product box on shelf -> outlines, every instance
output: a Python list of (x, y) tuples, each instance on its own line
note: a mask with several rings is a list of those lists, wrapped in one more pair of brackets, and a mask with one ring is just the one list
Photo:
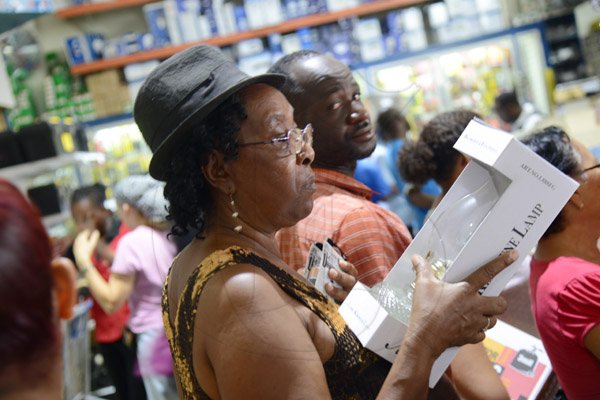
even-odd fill
[(99, 33), (87, 32), (82, 35), (69, 37), (65, 39), (65, 50), (68, 61), (70, 65), (76, 65), (97, 60), (102, 59), (104, 46), (104, 36)]
[[(458, 282), (505, 250), (516, 249), (520, 258), (499, 274), (481, 290), (482, 295), (496, 296), (500, 292), (577, 188), (578, 183), (562, 173), (522, 144), (512, 135), (488, 126), (477, 120), (472, 120), (453, 147), (471, 159), (457, 180), (382, 283), (370, 289), (358, 282), (340, 308), (341, 314), (363, 345), (392, 362), (400, 347), (410, 314), (415, 276), (410, 258), (419, 253), (429, 261), (436, 277), (448, 282)], [(430, 377), (430, 386), (434, 386), (459, 349), (453, 348), (445, 351), (435, 362)]]
[(182, 36), (183, 42), (191, 42), (200, 40), (206, 37), (202, 37), (202, 33), (198, 24), (198, 16), (200, 15), (201, 5), (197, 0), (179, 0), (177, 4), (177, 20)]
[(170, 42), (173, 45), (175, 45), (183, 43), (183, 38), (181, 30), (178, 19), (178, 6), (176, 0), (165, 0), (163, 3), (166, 25), (169, 36)]
[(146, 21), (149, 31), (154, 38), (154, 47), (162, 47), (170, 43), (170, 39), (165, 14), (165, 10), (163, 2), (153, 3), (144, 5), (143, 9)]

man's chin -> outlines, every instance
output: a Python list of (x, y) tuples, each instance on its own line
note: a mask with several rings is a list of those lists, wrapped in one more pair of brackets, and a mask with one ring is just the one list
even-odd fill
[(364, 146), (364, 148), (359, 151), (356, 159), (359, 160), (367, 158), (374, 152), (377, 144), (376, 140), (372, 141), (374, 142), (367, 144), (369, 145)]

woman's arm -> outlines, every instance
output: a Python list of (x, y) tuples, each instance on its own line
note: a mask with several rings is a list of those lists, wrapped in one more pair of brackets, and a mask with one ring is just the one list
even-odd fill
[(483, 344), (470, 344), (461, 347), (451, 364), (451, 377), (455, 387), (463, 400), (509, 400), (509, 395), (499, 376), (488, 359), (487, 353)]
[(584, 338), (584, 344), (587, 349), (600, 361), (600, 324), (592, 328)]
[(99, 239), (100, 235), (98, 231), (91, 232), (87, 230), (82, 232), (76, 237), (73, 248), (77, 266), (87, 280), (89, 288), (95, 300), (107, 314), (112, 314), (121, 308), (131, 293), (135, 282), (135, 275), (125, 275), (112, 273), (108, 281), (105, 281), (92, 262), (92, 255)]
[[(335, 344), (328, 327), (323, 332), (317, 316), (291, 299), (260, 269), (247, 265), (237, 265), (223, 270), (207, 283), (198, 305), (198, 315), (204, 315), (195, 328), (198, 350), (194, 352), (196, 376), (209, 396), (230, 399), (330, 398), (323, 364), (333, 353)], [(429, 375), (434, 361), (447, 347), (482, 341), (485, 336), (482, 330), (487, 325), (487, 316), (491, 316), (493, 325), (496, 316), (506, 308), (502, 298), (480, 296), (477, 291), (510, 262), (508, 256), (504, 255), (487, 264), (465, 282), (450, 284), (438, 281), (422, 258), (416, 258), (417, 280), (411, 321), (401, 349), (379, 394), (378, 399), (418, 399), (427, 397)]]

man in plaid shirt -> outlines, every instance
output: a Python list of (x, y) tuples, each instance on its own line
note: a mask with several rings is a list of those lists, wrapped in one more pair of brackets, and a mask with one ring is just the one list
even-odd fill
[(293, 227), (283, 229), (277, 234), (283, 258), (291, 266), (298, 269), (303, 267), (312, 243), (332, 239), (358, 271), (358, 279), (371, 287), (384, 278), (410, 242), (411, 237), (407, 228), (397, 215), (370, 201), (373, 193), (369, 188), (353, 178), (357, 160), (367, 157), (375, 150), (377, 138), (368, 113), (361, 100), (359, 87), (348, 67), (330, 56), (311, 51), (300, 51), (284, 57), (269, 70), (286, 75), (288, 79), (282, 90), (295, 109), (294, 117), (299, 126), (311, 123), (314, 129), (314, 144), (315, 158), (312, 165), (315, 172), (317, 189), (314, 195), (314, 206), (310, 215)]

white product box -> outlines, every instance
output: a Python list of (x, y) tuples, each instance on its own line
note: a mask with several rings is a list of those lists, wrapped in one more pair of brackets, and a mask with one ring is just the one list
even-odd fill
[(238, 66), (241, 70), (247, 74), (252, 76), (265, 73), (272, 64), (272, 54), (268, 51), (263, 51), (263, 52), (239, 58), (238, 62)]
[(328, 11), (332, 12), (354, 7), (357, 7), (359, 4), (359, 0), (326, 0), (327, 8)]
[(381, 26), (377, 18), (366, 18), (356, 23), (354, 31), (354, 36), (358, 41), (363, 42), (374, 40), (381, 40), (382, 34)]
[(178, 14), (178, 6), (176, 0), (165, 0), (163, 3), (165, 19), (167, 29), (171, 44), (175, 45), (183, 43), (183, 36), (179, 25)]
[(362, 62), (369, 62), (383, 59), (386, 55), (385, 43), (382, 37), (370, 40), (359, 42), (360, 57)]
[(296, 33), (291, 33), (282, 36), (282, 43), (281, 43), (283, 54), (290, 54), (294, 52), (302, 49), (302, 44), (299, 35)]
[[(386, 287), (408, 292), (415, 277), (410, 257), (419, 253), (432, 263), (445, 265), (445, 274), (437, 276), (448, 282), (458, 282), (506, 249), (517, 249), (520, 257), (482, 289), (482, 295), (497, 296), (577, 188), (578, 183), (562, 173), (518, 141), (513, 135), (490, 127), (477, 120), (472, 120), (453, 147), (472, 159), (383, 282)], [(340, 313), (364, 346), (390, 361), (395, 358), (406, 330), (406, 324), (391, 316), (379, 303), (379, 296), (363, 285), (357, 283), (340, 308)], [(432, 388), (451, 362), (459, 348), (446, 349), (434, 364), (429, 383)]]

